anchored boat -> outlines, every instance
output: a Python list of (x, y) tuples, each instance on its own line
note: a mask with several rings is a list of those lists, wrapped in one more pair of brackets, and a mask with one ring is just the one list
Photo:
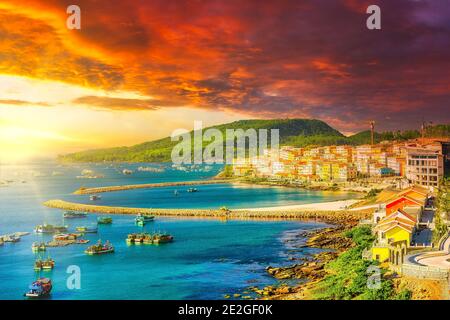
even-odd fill
[(29, 287), (29, 291), (28, 291), (23, 295), (30, 298), (37, 298), (44, 297), (50, 295), (52, 288), (52, 283), (50, 279), (48, 278), (41, 278), (33, 282)]
[(97, 233), (98, 229), (97, 227), (93, 227), (79, 226), (81, 227), (76, 227), (76, 231), (83, 233)]
[(67, 219), (82, 218), (88, 217), (86, 212), (78, 212), (70, 211), (66, 211), (63, 213), (63, 217)]
[(196, 188), (190, 188), (186, 190), (188, 191), (187, 192), (191, 193), (196, 192), (199, 190)]
[(101, 198), (101, 196), (99, 195), (91, 195), (90, 198), (91, 202), (92, 201), (100, 200)]
[(13, 242), (11, 243), (19, 242), (21, 238), (20, 237), (13, 234), (14, 235), (8, 235), (3, 238), (3, 241), (6, 242)]
[(147, 222), (153, 221), (154, 220), (154, 216), (152, 215), (139, 213), (135, 218), (135, 222), (139, 225), (140, 223), (145, 224)]
[(68, 228), (67, 226), (55, 226), (48, 224), (42, 224), (44, 225), (40, 225), (36, 226), (35, 231), (37, 233), (59, 233), (66, 232)]
[(112, 220), (113, 221), (111, 217), (98, 217), (97, 222), (99, 224), (112, 224)]
[(44, 270), (48, 271), (53, 269), (55, 265), (55, 261), (52, 259), (48, 257), (48, 258), (44, 260), (40, 259), (40, 258), (35, 261), (34, 268), (35, 271), (39, 271)]
[(100, 239), (96, 245), (89, 246), (85, 251), (86, 254), (91, 255), (96, 255), (101, 254), (110, 253), (114, 252), (114, 248), (107, 240), (104, 245), (103, 243), (102, 245), (101, 241)]
[(46, 251), (46, 244), (43, 242), (39, 243), (37, 242), (33, 242), (32, 247), (32, 251), (35, 252), (41, 252)]
[(166, 233), (131, 233), (133, 234), (129, 234), (126, 240), (127, 244), (156, 244), (165, 243), (173, 241), (173, 236), (170, 235)]
[(57, 234), (53, 236), (53, 239), (56, 241), (62, 241), (75, 240), (81, 235), (79, 234), (72, 234), (74, 233), (69, 234), (65, 234), (61, 233), (62, 234)]

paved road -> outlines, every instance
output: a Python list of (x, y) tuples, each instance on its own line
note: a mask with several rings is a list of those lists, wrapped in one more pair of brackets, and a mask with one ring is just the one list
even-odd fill
[(450, 236), (444, 243), (442, 251), (443, 255), (434, 257), (426, 258), (420, 260), (420, 264), (437, 267), (441, 268), (450, 269)]
[(450, 269), (450, 254), (446, 254), (448, 255), (433, 257), (422, 259), (421, 258), (420, 263), (428, 266), (432, 266), (446, 269)]

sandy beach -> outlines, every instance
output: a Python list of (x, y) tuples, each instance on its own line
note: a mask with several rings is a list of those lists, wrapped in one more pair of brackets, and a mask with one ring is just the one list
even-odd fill
[(346, 210), (346, 206), (347, 207), (359, 201), (361, 201), (357, 199), (351, 199), (347, 200), (342, 200), (327, 202), (317, 203), (301, 204), (295, 205), (277, 206), (273, 207), (251, 208), (237, 209), (233, 209), (233, 211), (269, 211), (273, 212), (273, 211), (306, 210), (329, 211), (333, 211)]

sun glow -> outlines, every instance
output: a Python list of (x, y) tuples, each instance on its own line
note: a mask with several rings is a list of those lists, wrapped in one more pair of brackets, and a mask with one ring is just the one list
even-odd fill
[[(155, 98), (148, 96), (144, 96), (134, 92), (98, 90), (55, 81), (49, 81), (9, 75), (0, 75), (0, 160), (16, 161), (34, 157), (53, 157), (58, 154), (92, 149), (134, 144), (168, 136), (176, 128), (192, 129), (193, 120), (203, 120), (206, 126), (246, 118), (243, 114), (231, 113), (223, 111), (207, 111), (189, 107), (152, 108), (132, 110), (119, 108), (121, 103), (129, 103), (138, 105)], [(94, 97), (102, 101), (107, 101), (105, 105), (92, 105), (76, 101), (84, 97)], [(109, 98), (118, 105), (115, 109), (108, 106)]]

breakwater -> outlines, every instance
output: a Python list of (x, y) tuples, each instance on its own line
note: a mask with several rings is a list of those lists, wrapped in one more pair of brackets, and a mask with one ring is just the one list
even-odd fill
[(81, 211), (93, 213), (116, 214), (127, 214), (134, 215), (140, 213), (158, 216), (187, 217), (214, 218), (227, 219), (277, 219), (318, 220), (331, 223), (354, 222), (370, 217), (373, 211), (372, 209), (357, 211), (337, 210), (339, 211), (322, 211), (298, 209), (287, 209), (260, 210), (262, 211), (241, 209), (237, 210), (219, 209), (170, 209), (148, 208), (117, 207), (92, 205), (69, 202), (61, 200), (50, 200), (43, 203), (46, 207), (65, 210)]
[(81, 187), (73, 193), (80, 195), (86, 194), (92, 194), (110, 192), (128, 190), (150, 188), (166, 187), (179, 186), (186, 186), (207, 185), (214, 184), (229, 183), (234, 181), (227, 178), (227, 180), (223, 179), (219, 179), (215, 180), (204, 180), (192, 181), (170, 182), (160, 183), (138, 184), (128, 185), (110, 186), (87, 188)]

